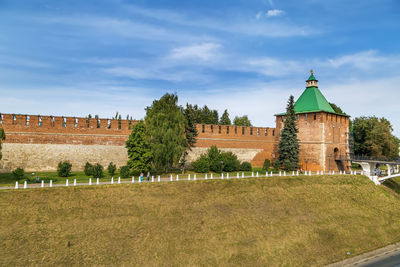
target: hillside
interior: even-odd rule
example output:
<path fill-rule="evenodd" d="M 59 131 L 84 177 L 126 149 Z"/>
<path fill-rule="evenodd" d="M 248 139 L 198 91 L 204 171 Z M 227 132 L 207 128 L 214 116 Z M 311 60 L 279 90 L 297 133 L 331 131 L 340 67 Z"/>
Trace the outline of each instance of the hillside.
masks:
<path fill-rule="evenodd" d="M 381 247 L 400 240 L 400 198 L 396 191 L 383 186 L 376 186 L 364 176 L 342 176 L 286 177 L 200 181 L 127 185 L 57 188 L 0 191 L 0 240 L 2 240 L 0 252 L 0 265 L 124 265 L 291 265 L 321 265 L 347 258 L 346 252 L 350 252 L 351 256 Z"/>

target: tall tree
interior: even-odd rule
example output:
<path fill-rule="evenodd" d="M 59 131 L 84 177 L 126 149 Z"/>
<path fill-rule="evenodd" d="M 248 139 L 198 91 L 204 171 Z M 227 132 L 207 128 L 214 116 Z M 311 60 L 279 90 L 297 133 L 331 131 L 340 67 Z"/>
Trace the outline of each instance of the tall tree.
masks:
<path fill-rule="evenodd" d="M 131 133 L 128 140 L 126 142 L 126 146 L 128 154 L 129 159 L 127 164 L 134 173 L 146 172 L 151 169 L 152 159 L 152 155 L 149 142 L 146 136 L 146 127 L 142 120 L 138 122 L 138 123 L 134 125 Z"/>
<path fill-rule="evenodd" d="M 284 166 L 285 170 L 289 171 L 298 169 L 299 155 L 299 141 L 297 136 L 298 130 L 296 126 L 296 115 L 294 107 L 294 98 L 291 94 L 287 105 L 286 116 L 284 126 L 281 133 L 278 154 L 279 152 L 279 160 Z"/>
<path fill-rule="evenodd" d="M 185 109 L 182 108 L 182 112 L 185 118 L 185 135 L 187 143 L 187 150 L 185 151 L 184 152 L 182 156 L 179 164 L 182 170 L 183 174 L 185 170 L 186 161 L 187 163 L 188 150 L 191 151 L 191 149 L 194 145 L 196 142 L 196 138 L 198 134 L 198 133 L 194 119 L 195 115 L 195 111 L 192 106 L 187 103 Z"/>
<path fill-rule="evenodd" d="M 393 129 L 391 124 L 388 120 L 384 118 L 370 117 L 360 117 L 354 119 L 353 126 L 354 142 L 354 146 L 355 154 L 360 155 L 364 155 L 379 159 L 397 159 L 399 156 L 399 139 L 393 135 Z"/>
<path fill-rule="evenodd" d="M 229 115 L 227 109 L 225 109 L 225 110 L 220 119 L 220 120 L 219 124 L 224 125 L 231 125 L 231 121 L 229 117 Z"/>
<path fill-rule="evenodd" d="M 333 103 L 329 103 L 333 109 L 337 114 L 346 115 L 347 115 L 340 107 Z"/>
<path fill-rule="evenodd" d="M 240 117 L 236 116 L 235 115 L 234 121 L 235 122 L 233 122 L 235 126 L 244 126 L 248 127 L 252 126 L 251 121 L 249 120 L 247 115 L 244 115 Z"/>
<path fill-rule="evenodd" d="M 157 170 L 164 170 L 167 172 L 173 166 L 178 163 L 187 146 L 187 141 L 185 135 L 185 118 L 181 111 L 180 107 L 177 105 L 178 99 L 177 94 L 170 94 L 166 93 L 160 100 L 154 100 L 151 106 L 146 108 L 146 115 L 145 119 L 147 131 L 147 134 L 150 140 L 150 145 L 153 156 L 153 161 Z"/>
<path fill-rule="evenodd" d="M 5 135 L 4 129 L 0 127 L 0 161 L 2 158 L 2 141 L 5 140 L 6 136 Z"/>

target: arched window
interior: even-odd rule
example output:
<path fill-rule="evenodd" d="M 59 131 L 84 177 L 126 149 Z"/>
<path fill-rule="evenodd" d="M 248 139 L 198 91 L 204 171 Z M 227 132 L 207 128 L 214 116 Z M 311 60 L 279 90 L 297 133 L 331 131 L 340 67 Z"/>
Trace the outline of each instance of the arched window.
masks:
<path fill-rule="evenodd" d="M 42 116 L 39 115 L 38 118 L 38 124 L 40 128 L 42 125 Z"/>

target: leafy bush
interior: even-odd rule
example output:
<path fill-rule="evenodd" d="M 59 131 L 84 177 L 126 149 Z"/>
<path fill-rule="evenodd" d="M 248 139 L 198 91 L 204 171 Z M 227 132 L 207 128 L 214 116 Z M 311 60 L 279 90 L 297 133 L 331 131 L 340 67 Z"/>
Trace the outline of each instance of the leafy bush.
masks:
<path fill-rule="evenodd" d="M 93 165 L 91 169 L 91 175 L 95 178 L 100 178 L 104 177 L 103 169 L 104 169 L 102 165 L 98 163 L 94 165 Z"/>
<path fill-rule="evenodd" d="M 247 162 L 243 162 L 240 166 L 240 170 L 243 171 L 252 171 L 252 167 L 251 163 Z"/>
<path fill-rule="evenodd" d="M 91 176 L 92 174 L 93 169 L 93 165 L 88 162 L 85 164 L 84 171 L 85 175 L 87 176 Z"/>
<path fill-rule="evenodd" d="M 207 152 L 207 156 L 210 166 L 210 170 L 217 173 L 222 172 L 223 169 L 221 151 L 215 146 L 211 146 L 211 148 L 209 148 Z"/>
<path fill-rule="evenodd" d="M 130 175 L 130 170 L 129 166 L 122 166 L 120 169 L 120 176 L 123 178 L 128 178 Z"/>
<path fill-rule="evenodd" d="M 23 179 L 25 175 L 24 169 L 22 168 L 19 168 L 15 169 L 12 173 L 13 177 L 17 180 Z"/>
<path fill-rule="evenodd" d="M 240 163 L 237 157 L 234 153 L 230 152 L 224 152 L 220 154 L 223 162 L 223 170 L 227 172 L 229 172 L 238 171 L 240 168 Z"/>
<path fill-rule="evenodd" d="M 195 172 L 202 173 L 206 173 L 210 171 L 210 164 L 208 159 L 206 155 L 201 155 L 200 158 L 193 162 L 192 165 Z"/>
<path fill-rule="evenodd" d="M 275 159 L 274 165 L 274 169 L 277 171 L 281 169 L 281 162 L 277 159 L 276 161 Z"/>
<path fill-rule="evenodd" d="M 271 163 L 269 159 L 265 159 L 263 166 L 264 171 L 265 170 L 269 170 L 269 169 L 271 165 Z"/>
<path fill-rule="evenodd" d="M 69 177 L 71 175 L 71 171 L 72 165 L 70 162 L 66 161 L 62 162 L 61 162 L 58 164 L 57 173 L 59 177 Z"/>
<path fill-rule="evenodd" d="M 108 172 L 112 177 L 115 173 L 116 169 L 116 165 L 111 162 L 110 162 L 107 169 Z"/>

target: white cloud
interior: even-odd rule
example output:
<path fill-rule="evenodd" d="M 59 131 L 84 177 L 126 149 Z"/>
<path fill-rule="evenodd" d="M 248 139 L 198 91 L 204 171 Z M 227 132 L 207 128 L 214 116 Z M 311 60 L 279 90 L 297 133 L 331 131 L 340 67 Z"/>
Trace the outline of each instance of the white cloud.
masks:
<path fill-rule="evenodd" d="M 274 17 L 283 15 L 285 12 L 283 10 L 275 9 L 271 9 L 273 10 L 268 10 L 266 14 L 269 17 Z"/>
<path fill-rule="evenodd" d="M 263 12 L 259 12 L 256 14 L 256 18 L 257 20 L 261 19 L 262 15 L 263 17 Z"/>
<path fill-rule="evenodd" d="M 221 46 L 220 44 L 214 43 L 201 43 L 203 44 L 199 44 L 182 47 L 175 48 L 171 51 L 170 58 L 175 59 L 181 60 L 182 59 L 197 59 L 205 61 L 214 60 L 217 56 L 218 58 L 218 51 Z"/>

